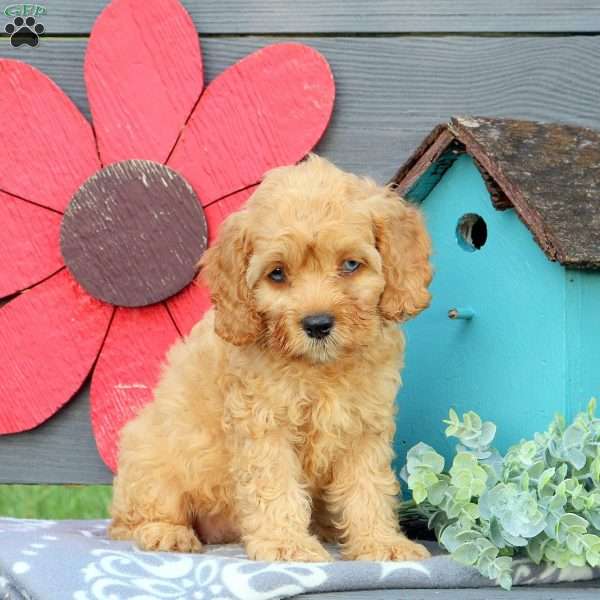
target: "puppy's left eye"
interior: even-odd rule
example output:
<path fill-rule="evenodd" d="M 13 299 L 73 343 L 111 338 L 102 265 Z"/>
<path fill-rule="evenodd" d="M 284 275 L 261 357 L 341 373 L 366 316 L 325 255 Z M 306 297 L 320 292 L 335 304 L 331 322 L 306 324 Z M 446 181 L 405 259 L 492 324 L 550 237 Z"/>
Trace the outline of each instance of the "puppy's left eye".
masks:
<path fill-rule="evenodd" d="M 347 274 L 352 273 L 356 271 L 360 268 L 361 264 L 359 261 L 351 259 L 343 261 L 341 269 L 343 273 Z"/>
<path fill-rule="evenodd" d="M 279 266 L 272 270 L 268 275 L 269 279 L 274 282 L 278 283 L 282 283 L 286 281 L 286 276 L 285 272 L 283 268 Z"/>

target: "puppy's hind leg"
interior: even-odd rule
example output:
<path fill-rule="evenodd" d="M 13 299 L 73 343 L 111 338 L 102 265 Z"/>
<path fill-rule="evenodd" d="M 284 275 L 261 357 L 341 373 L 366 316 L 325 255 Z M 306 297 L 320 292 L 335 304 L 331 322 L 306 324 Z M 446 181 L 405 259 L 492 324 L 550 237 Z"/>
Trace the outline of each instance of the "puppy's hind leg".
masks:
<path fill-rule="evenodd" d="M 170 551 L 192 553 L 202 551 L 202 544 L 198 539 L 193 529 L 187 525 L 178 525 L 165 521 L 151 521 L 142 524 L 135 528 L 133 534 L 135 543 L 143 550 Z"/>
<path fill-rule="evenodd" d="M 139 475 L 132 480 L 127 477 L 128 473 L 125 469 L 115 480 L 111 512 L 113 520 L 109 529 L 109 536 L 113 539 L 131 539 L 143 550 L 190 552 L 200 552 L 202 546 L 192 527 L 189 502 L 186 494 L 178 488 L 176 482 L 167 480 L 162 483 L 160 478 L 146 480 Z"/>
<path fill-rule="evenodd" d="M 134 527 L 131 526 L 124 521 L 115 516 L 109 525 L 108 530 L 108 535 L 112 540 L 116 540 L 125 541 L 133 539 L 133 535 Z"/>

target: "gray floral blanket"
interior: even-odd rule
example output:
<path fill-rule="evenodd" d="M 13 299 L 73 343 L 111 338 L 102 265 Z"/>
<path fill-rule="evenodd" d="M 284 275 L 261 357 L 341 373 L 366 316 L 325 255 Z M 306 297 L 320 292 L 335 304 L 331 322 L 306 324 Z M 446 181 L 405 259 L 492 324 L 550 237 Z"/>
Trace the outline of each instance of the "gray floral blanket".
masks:
<path fill-rule="evenodd" d="M 0 599 L 5 600 L 151 600 L 174 599 L 209 600 L 273 600 L 293 597 L 299 594 L 336 591 L 414 588 L 457 588 L 493 586 L 493 582 L 483 578 L 473 569 L 459 565 L 434 544 L 428 544 L 433 558 L 419 562 L 352 562 L 337 560 L 331 563 L 269 563 L 249 561 L 240 545 L 211 546 L 202 554 L 148 553 L 139 551 L 130 543 L 109 541 L 106 536 L 107 521 L 58 521 L 0 518 Z M 600 569 L 581 568 L 559 569 L 538 566 L 526 561 L 516 561 L 515 585 L 583 580 L 600 578 Z"/>

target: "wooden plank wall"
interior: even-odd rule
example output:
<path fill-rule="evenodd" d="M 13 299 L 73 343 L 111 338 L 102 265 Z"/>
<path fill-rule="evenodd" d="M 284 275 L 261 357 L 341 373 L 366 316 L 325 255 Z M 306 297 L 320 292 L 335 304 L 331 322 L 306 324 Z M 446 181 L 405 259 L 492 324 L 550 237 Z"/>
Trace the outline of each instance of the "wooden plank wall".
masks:
<path fill-rule="evenodd" d="M 273 41 L 294 40 L 313 45 L 330 60 L 336 79 L 338 93 L 333 121 L 318 150 L 345 168 L 370 175 L 384 183 L 433 125 L 456 113 L 562 121 L 600 128 L 600 3 L 596 0 L 370 0 L 184 0 L 202 37 L 205 66 L 208 80 L 251 51 Z M 90 431 L 87 386 L 76 399 L 37 431 L 0 438 L 0 482 L 110 482 L 111 476 L 98 457 Z M 10 46 L 7 36 L 0 37 L 0 57 L 23 59 L 44 71 L 65 90 L 89 118 L 82 73 L 84 50 L 93 20 L 105 4 L 104 0 L 48 0 L 48 13 L 42 20 L 48 31 L 37 48 Z"/>

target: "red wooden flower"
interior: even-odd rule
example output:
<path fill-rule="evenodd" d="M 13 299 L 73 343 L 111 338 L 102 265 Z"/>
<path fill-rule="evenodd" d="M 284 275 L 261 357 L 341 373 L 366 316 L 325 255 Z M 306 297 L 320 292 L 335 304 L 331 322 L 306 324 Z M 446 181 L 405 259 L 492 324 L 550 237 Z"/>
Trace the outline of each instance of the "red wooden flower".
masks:
<path fill-rule="evenodd" d="M 189 16 L 177 0 L 114 0 L 98 18 L 89 40 L 84 69 L 93 129 L 62 91 L 40 71 L 14 60 L 0 60 L 0 128 L 4 140 L 0 147 L 0 297 L 19 294 L 0 310 L 0 434 L 29 430 L 49 418 L 75 394 L 93 368 L 91 388 L 92 421 L 99 452 L 109 467 L 115 468 L 115 442 L 119 429 L 151 396 L 166 349 L 197 322 L 210 303 L 206 289 L 190 284 L 198 257 L 212 239 L 220 221 L 243 204 L 268 168 L 299 161 L 319 140 L 330 118 L 334 95 L 333 77 L 323 56 L 300 44 L 277 44 L 263 48 L 230 67 L 204 90 L 199 39 Z"/>

